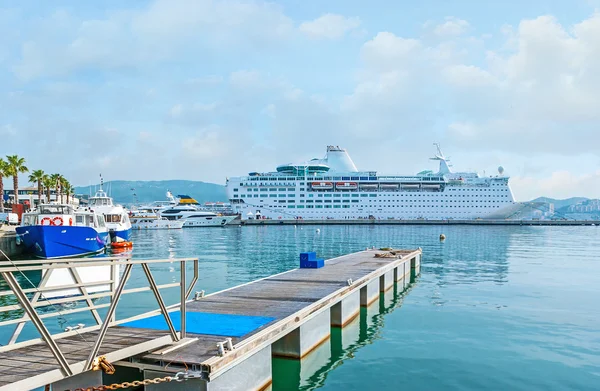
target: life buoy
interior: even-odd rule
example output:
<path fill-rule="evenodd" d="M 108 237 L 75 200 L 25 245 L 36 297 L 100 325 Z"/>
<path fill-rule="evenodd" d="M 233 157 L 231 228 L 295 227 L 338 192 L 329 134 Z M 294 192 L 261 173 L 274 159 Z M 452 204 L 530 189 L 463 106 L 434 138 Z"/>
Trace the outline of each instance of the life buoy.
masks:
<path fill-rule="evenodd" d="M 43 225 L 48 226 L 53 225 L 52 221 L 49 217 L 45 217 L 41 220 L 40 224 Z"/>
<path fill-rule="evenodd" d="M 69 225 L 72 226 L 73 225 L 73 221 L 72 217 L 70 218 L 69 219 Z"/>
<path fill-rule="evenodd" d="M 58 226 L 62 226 L 63 224 L 63 218 L 59 216 L 58 216 L 52 219 L 52 225 Z"/>

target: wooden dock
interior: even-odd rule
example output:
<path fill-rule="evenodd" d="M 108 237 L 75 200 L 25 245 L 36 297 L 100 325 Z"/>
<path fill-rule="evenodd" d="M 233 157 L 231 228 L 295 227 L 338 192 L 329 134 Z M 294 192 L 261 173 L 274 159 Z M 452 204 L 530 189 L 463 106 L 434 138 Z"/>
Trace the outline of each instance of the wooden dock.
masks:
<path fill-rule="evenodd" d="M 194 333 L 189 320 L 177 330 L 178 341 L 173 342 L 173 335 L 167 330 L 122 326 L 123 322 L 109 323 L 104 340 L 100 345 L 98 355 L 103 355 L 117 367 L 114 375 L 85 369 L 90 350 L 88 341 L 93 341 L 99 332 L 100 325 L 91 330 L 78 333 L 66 333 L 54 339 L 64 354 L 71 374 L 66 374 L 54 357 L 47 344 L 38 340 L 12 349 L 0 348 L 0 391 L 32 389 L 52 383 L 52 390 L 73 390 L 77 388 L 168 377 L 172 382 L 144 383 L 147 390 L 270 390 L 272 379 L 272 355 L 301 360 L 330 338 L 332 327 L 343 327 L 357 317 L 361 306 L 369 306 L 379 299 L 380 294 L 396 286 L 402 292 L 408 285 L 411 277 L 420 273 L 421 250 L 395 250 L 391 255 L 388 251 L 371 249 L 328 260 L 321 269 L 296 269 L 205 296 L 201 295 L 185 303 L 184 312 L 189 319 L 195 314 L 222 314 L 269 318 L 269 322 L 243 335 Z M 135 318 L 143 321 L 161 312 L 155 312 Z M 169 308 L 171 316 L 180 307 Z"/>

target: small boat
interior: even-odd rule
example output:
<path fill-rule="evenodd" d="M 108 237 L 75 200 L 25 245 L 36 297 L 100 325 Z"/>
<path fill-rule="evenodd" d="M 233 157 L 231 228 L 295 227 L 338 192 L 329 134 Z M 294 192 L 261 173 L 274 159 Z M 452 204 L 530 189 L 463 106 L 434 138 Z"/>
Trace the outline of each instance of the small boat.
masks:
<path fill-rule="evenodd" d="M 103 252 L 110 240 L 103 214 L 82 208 L 75 209 L 72 205 L 62 204 L 41 204 L 34 210 L 23 214 L 21 225 L 15 229 L 25 247 L 25 251 L 29 252 L 37 257 L 48 259 L 83 256 Z"/>
<path fill-rule="evenodd" d="M 128 213 L 123 206 L 114 204 L 111 196 L 110 198 L 103 189 L 103 180 L 101 176 L 100 189 L 95 193 L 94 197 L 90 197 L 89 202 L 89 208 L 103 214 L 105 219 L 106 224 L 113 242 L 128 241 L 130 237 L 132 225 L 131 224 Z"/>
<path fill-rule="evenodd" d="M 129 241 L 120 241 L 116 242 L 112 242 L 111 244 L 111 248 L 115 249 L 116 248 L 120 249 L 123 248 L 128 248 L 133 247 L 133 242 Z"/>
<path fill-rule="evenodd" d="M 335 185 L 336 189 L 341 190 L 354 190 L 358 188 L 358 184 L 355 182 L 337 182 Z"/>

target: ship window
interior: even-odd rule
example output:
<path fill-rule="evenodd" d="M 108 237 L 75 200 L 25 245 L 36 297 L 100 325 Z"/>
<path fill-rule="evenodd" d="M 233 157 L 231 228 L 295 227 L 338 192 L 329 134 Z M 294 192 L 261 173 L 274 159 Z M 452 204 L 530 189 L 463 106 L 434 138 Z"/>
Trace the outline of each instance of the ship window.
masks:
<path fill-rule="evenodd" d="M 269 197 L 271 198 L 275 198 L 278 196 L 275 194 L 270 194 Z"/>
<path fill-rule="evenodd" d="M 333 180 L 341 180 L 341 177 L 333 177 Z"/>
<path fill-rule="evenodd" d="M 323 208 L 323 206 L 321 205 L 317 205 L 314 207 L 319 208 Z"/>
<path fill-rule="evenodd" d="M 334 200 L 334 203 L 339 203 L 342 201 L 340 200 Z"/>
<path fill-rule="evenodd" d="M 295 205 L 288 205 L 287 208 L 291 208 L 289 209 L 295 208 Z"/>
<path fill-rule="evenodd" d="M 377 197 L 377 194 L 369 194 L 369 197 Z"/>
<path fill-rule="evenodd" d="M 341 197 L 341 194 L 334 194 L 334 197 Z"/>
<path fill-rule="evenodd" d="M 329 200 L 324 200 L 325 203 L 330 203 L 333 201 Z"/>
<path fill-rule="evenodd" d="M 352 194 L 352 197 L 359 197 L 359 194 Z"/>
<path fill-rule="evenodd" d="M 330 205 L 325 205 L 325 208 L 332 208 L 332 206 Z"/>
<path fill-rule="evenodd" d="M 332 197 L 332 194 L 326 194 L 323 196 L 328 197 L 330 197 L 328 198 Z"/>
<path fill-rule="evenodd" d="M 313 208 L 313 205 L 307 205 L 306 208 L 308 209 L 309 208 Z"/>
<path fill-rule="evenodd" d="M 236 192 L 238 191 L 238 188 L 234 188 L 233 191 Z"/>
<path fill-rule="evenodd" d="M 342 177 L 342 180 L 350 180 L 350 177 Z"/>
<path fill-rule="evenodd" d="M 302 197 L 305 197 L 305 194 L 301 194 L 298 196 Z"/>
<path fill-rule="evenodd" d="M 299 205 L 295 207 L 298 208 L 301 209 L 299 208 L 304 208 L 304 205 Z"/>
<path fill-rule="evenodd" d="M 351 177 L 351 180 L 360 180 L 360 177 Z"/>
<path fill-rule="evenodd" d="M 350 197 L 350 194 L 343 194 L 343 197 Z"/>

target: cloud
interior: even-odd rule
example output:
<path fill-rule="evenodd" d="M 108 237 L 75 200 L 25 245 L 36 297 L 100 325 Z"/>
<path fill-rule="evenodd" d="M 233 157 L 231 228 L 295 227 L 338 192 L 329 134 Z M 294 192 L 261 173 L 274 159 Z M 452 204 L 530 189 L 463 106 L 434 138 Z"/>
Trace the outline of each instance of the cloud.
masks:
<path fill-rule="evenodd" d="M 82 19 L 65 11 L 58 11 L 38 25 L 33 23 L 29 26 L 34 36 L 22 43 L 19 62 L 12 69 L 21 80 L 30 80 L 46 76 L 60 76 L 90 68 L 111 69 L 129 69 L 167 61 L 177 56 L 181 57 L 196 50 L 216 50 L 223 46 L 237 47 L 243 50 L 263 50 L 289 36 L 293 31 L 293 23 L 278 6 L 261 1 L 249 2 L 238 0 L 223 1 L 201 0 L 156 0 L 146 9 L 140 8 L 133 11 L 108 12 L 105 18 L 93 19 Z"/>
<path fill-rule="evenodd" d="M 361 24 L 359 17 L 347 17 L 340 15 L 328 13 L 314 20 L 301 23 L 299 27 L 300 32 L 313 39 L 328 39 L 333 40 L 342 38 L 347 32 L 357 29 Z"/>
<path fill-rule="evenodd" d="M 460 19 L 455 17 L 447 17 L 444 23 L 433 26 L 432 30 L 433 34 L 441 38 L 447 38 L 452 37 L 459 36 L 463 34 L 467 31 L 469 27 L 469 23 L 465 20 Z M 429 27 L 432 23 L 426 23 L 424 27 Z"/>
<path fill-rule="evenodd" d="M 586 195 L 590 195 L 600 194 L 600 170 L 590 173 L 579 174 L 563 170 L 553 172 L 550 176 L 542 178 L 538 178 L 530 176 L 516 176 L 511 178 L 511 185 L 515 190 L 516 196 L 523 200 L 530 200 L 538 197 L 542 195 L 550 195 L 555 198 L 561 199 Z"/>

